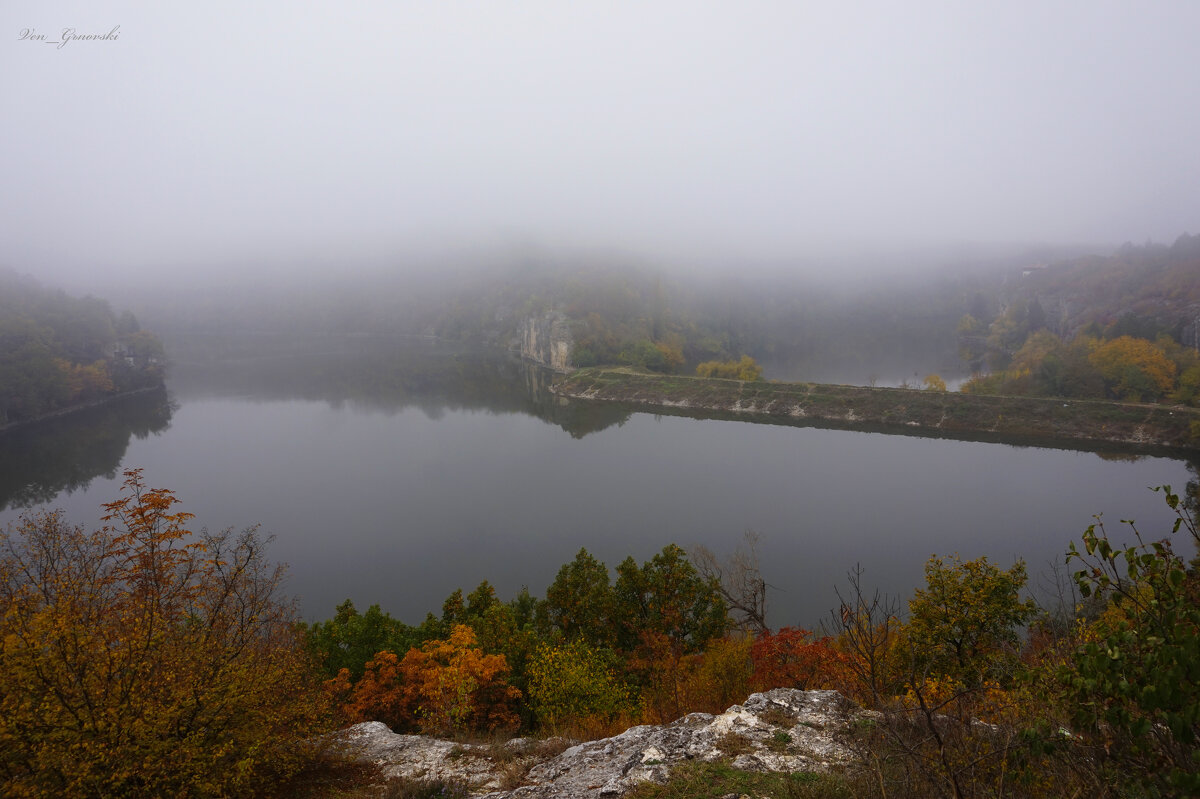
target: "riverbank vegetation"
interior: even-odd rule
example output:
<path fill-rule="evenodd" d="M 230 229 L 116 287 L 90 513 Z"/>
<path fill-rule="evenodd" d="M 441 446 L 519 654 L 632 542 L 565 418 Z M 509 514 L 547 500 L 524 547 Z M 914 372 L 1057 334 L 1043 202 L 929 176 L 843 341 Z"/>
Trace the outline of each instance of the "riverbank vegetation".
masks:
<path fill-rule="evenodd" d="M 1038 607 L 1024 595 L 1028 575 L 1021 561 L 1003 569 L 984 558 L 934 557 L 926 564 L 926 582 L 906 604 L 870 590 L 861 571 L 852 571 L 838 605 L 820 630 L 766 628 L 762 611 L 767 597 L 751 544 L 726 561 L 702 552 L 693 560 L 671 545 L 640 567 L 630 558 L 618 566 L 614 583 L 606 566 L 584 550 L 561 570 L 541 601 L 525 592 L 503 603 L 486 581 L 465 597 L 457 591 L 418 627 L 405 626 L 373 606 L 363 615 L 345 602 L 334 619 L 309 627 L 309 643 L 326 668 L 334 701 L 345 722 L 385 716 L 397 730 L 472 736 L 516 729 L 591 738 L 616 733 L 635 723 L 663 723 L 691 711 L 719 712 L 751 692 L 778 687 L 833 688 L 882 714 L 854 734 L 863 762 L 859 775 L 776 786 L 780 796 L 828 796 L 853 795 L 948 796 L 1180 795 L 1200 789 L 1200 765 L 1192 756 L 1200 726 L 1191 675 L 1200 664 L 1197 560 L 1186 563 L 1169 537 L 1152 543 L 1131 527 L 1134 545 L 1118 545 L 1098 522 L 1067 556 L 1074 573 L 1056 607 Z M 395 649 L 431 635 L 406 653 L 376 654 L 357 678 L 345 655 L 395 643 Z M 1165 489 L 1166 502 L 1179 514 L 1175 531 L 1200 544 L 1194 522 L 1178 496 Z M 688 771 L 674 788 L 647 788 L 640 796 L 685 796 L 696 775 Z M 478 668 L 490 656 L 508 665 Z M 741 779 L 721 772 L 722 785 Z"/>
<path fill-rule="evenodd" d="M 1196 407 L 1200 402 L 1200 356 L 1194 348 L 1182 346 L 1169 336 L 1160 335 L 1154 340 L 1125 335 L 1107 339 L 1085 334 L 1067 341 L 1044 328 L 1031 333 L 1008 359 L 1005 367 L 986 374 L 976 374 L 961 387 L 965 393 L 1074 398 L 1111 399 L 1132 402 L 1166 402 Z"/>
<path fill-rule="evenodd" d="M 1192 407 L 1042 397 L 998 396 L 937 390 L 936 374 L 928 376 L 925 390 L 821 384 L 711 379 L 677 375 L 657 375 L 620 368 L 581 369 L 555 382 L 551 390 L 562 396 L 611 403 L 614 407 L 651 408 L 657 412 L 719 414 L 780 424 L 814 425 L 1009 442 L 1069 442 L 1192 451 L 1200 448 L 1200 411 Z"/>
<path fill-rule="evenodd" d="M 600 738 L 639 723 L 664 723 L 692 711 L 720 712 L 753 692 L 779 687 L 834 689 L 880 714 L 850 734 L 862 760 L 856 774 L 760 783 L 777 796 L 1001 797 L 1188 795 L 1200 790 L 1200 764 L 1193 755 L 1200 728 L 1195 674 L 1200 667 L 1200 557 L 1187 561 L 1181 551 L 1200 542 L 1187 502 L 1162 488 L 1177 523 L 1160 541 L 1133 527 L 1117 537 L 1098 520 L 1065 555 L 1071 571 L 1056 605 L 1039 607 L 1026 596 L 1026 568 L 955 556 L 929 558 L 924 584 L 905 602 L 872 591 L 861 570 L 853 569 L 820 629 L 770 628 L 753 537 L 729 558 L 670 545 L 642 564 L 629 557 L 612 570 L 583 549 L 561 569 L 541 600 L 525 589 L 505 602 L 486 581 L 468 593 L 455 591 L 417 626 L 398 621 L 375 605 L 361 613 L 347 600 L 328 621 L 300 625 L 280 588 L 281 571 L 265 559 L 265 542 L 254 532 L 193 535 L 170 490 L 150 489 L 137 471 L 128 473 L 123 497 L 107 505 L 106 528 L 89 534 L 52 513 L 32 517 L 0 538 L 0 777 L 5 795 L 243 795 L 295 789 L 288 780 L 318 757 L 313 737 L 339 724 L 381 719 L 397 730 L 463 738 L 525 734 Z M 751 784 L 721 765 L 712 773 L 726 784 Z M 684 795 L 669 786 L 642 795 Z M 704 776 L 681 771 L 679 786 Z"/>
<path fill-rule="evenodd" d="M 81 406 L 112 396 L 161 385 L 165 361 L 162 345 L 154 335 L 141 329 L 135 317 L 127 311 L 117 316 L 106 301 L 91 296 L 78 298 L 42 286 L 35 281 L 0 268 L 0 427 L 30 420 L 69 408 Z"/>
<path fill-rule="evenodd" d="M 1114 399 L 1195 405 L 1200 398 L 1200 330 L 1196 310 L 1200 305 L 1200 287 L 1195 278 L 1200 265 L 1200 236 L 1182 236 L 1172 245 L 1126 246 L 1107 258 L 1087 257 L 1028 269 L 1005 286 L 977 294 L 957 325 L 960 356 L 976 374 L 962 389 L 976 393 Z"/>

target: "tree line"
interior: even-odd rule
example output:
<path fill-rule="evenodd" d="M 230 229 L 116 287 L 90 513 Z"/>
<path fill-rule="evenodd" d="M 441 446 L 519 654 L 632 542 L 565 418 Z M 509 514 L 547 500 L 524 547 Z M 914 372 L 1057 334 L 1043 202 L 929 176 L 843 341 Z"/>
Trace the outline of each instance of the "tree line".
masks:
<path fill-rule="evenodd" d="M 1166 401 L 1194 406 L 1200 398 L 1200 329 L 1195 309 L 1200 301 L 1200 286 L 1194 278 L 1200 268 L 1200 236 L 1183 235 L 1172 245 L 1125 246 L 1112 256 L 1080 258 L 1012 275 L 1004 285 L 976 293 L 956 326 L 959 354 L 975 374 L 962 390 L 979 393 L 1107 399 L 1141 402 Z"/>

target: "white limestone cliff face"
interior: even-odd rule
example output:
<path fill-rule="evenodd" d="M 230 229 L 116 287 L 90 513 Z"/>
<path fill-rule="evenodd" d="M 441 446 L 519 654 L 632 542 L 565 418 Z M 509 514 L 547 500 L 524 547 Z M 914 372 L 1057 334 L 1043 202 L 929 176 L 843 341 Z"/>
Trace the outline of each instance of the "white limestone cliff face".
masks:
<path fill-rule="evenodd" d="M 527 319 L 521 341 L 521 353 L 522 357 L 558 372 L 566 373 L 572 371 L 571 355 L 574 344 L 567 318 L 560 312 L 547 312 L 547 313 Z"/>
<path fill-rule="evenodd" d="M 853 766 L 856 757 L 847 742 L 853 722 L 871 715 L 835 692 L 778 689 L 754 695 L 717 716 L 695 712 L 667 725 L 634 727 L 615 737 L 574 745 L 559 753 L 554 743 L 515 739 L 500 747 L 453 743 L 421 736 L 397 735 L 378 722 L 355 725 L 343 733 L 357 757 L 379 764 L 384 776 L 452 780 L 469 784 L 474 794 L 487 799 L 539 799 L 620 797 L 642 781 L 665 782 L 673 765 L 686 760 L 710 761 L 729 758 L 735 768 L 764 772 L 817 772 Z"/>

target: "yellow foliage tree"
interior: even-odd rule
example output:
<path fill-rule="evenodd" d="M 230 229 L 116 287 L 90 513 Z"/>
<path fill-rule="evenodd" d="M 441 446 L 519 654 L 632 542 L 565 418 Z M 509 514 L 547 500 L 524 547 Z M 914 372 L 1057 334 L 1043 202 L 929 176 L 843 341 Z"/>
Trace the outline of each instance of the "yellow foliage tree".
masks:
<path fill-rule="evenodd" d="M 557 734 L 563 730 L 588 737 L 606 732 L 614 720 L 633 712 L 636 707 L 632 691 L 619 676 L 611 663 L 611 655 L 578 639 L 559 646 L 542 645 L 536 650 L 528 668 L 530 700 L 541 724 Z"/>
<path fill-rule="evenodd" d="M 114 392 L 114 385 L 109 374 L 107 362 L 100 360 L 88 365 L 75 364 L 63 359 L 57 359 L 53 362 L 64 375 L 69 394 L 67 403 L 84 402 Z"/>
<path fill-rule="evenodd" d="M 947 392 L 947 386 L 943 378 L 935 373 L 931 373 L 924 378 L 923 388 L 930 391 Z"/>
<path fill-rule="evenodd" d="M 761 379 L 762 369 L 750 355 L 744 355 L 737 361 L 709 361 L 701 363 L 697 366 L 696 375 L 702 377 L 711 377 L 752 381 Z"/>
<path fill-rule="evenodd" d="M 327 715 L 315 671 L 299 639 L 292 605 L 277 596 L 283 570 L 265 561 L 263 543 L 252 528 L 242 533 L 194 536 L 185 526 L 192 514 L 171 511 L 177 500 L 170 491 L 146 488 L 139 470 L 127 471 L 123 498 L 105 505 L 107 527 L 92 533 L 67 525 L 56 511 L 27 519 L 0 535 L 0 792 L 6 796 L 204 796 L 261 793 L 303 765 L 307 749 L 300 744 L 323 729 Z"/>
<path fill-rule="evenodd" d="M 1156 400 L 1174 388 L 1177 368 L 1159 347 L 1149 340 L 1124 335 L 1098 346 L 1089 356 L 1089 361 L 1101 374 L 1110 390 L 1120 398 L 1132 401 Z"/>
<path fill-rule="evenodd" d="M 749 695 L 752 668 L 751 651 L 753 640 L 748 635 L 733 637 L 728 636 L 712 639 L 702 654 L 691 657 L 696 661 L 693 668 L 689 669 L 683 686 L 684 706 L 690 710 L 700 710 L 713 713 L 720 713 L 732 705 L 742 701 Z"/>

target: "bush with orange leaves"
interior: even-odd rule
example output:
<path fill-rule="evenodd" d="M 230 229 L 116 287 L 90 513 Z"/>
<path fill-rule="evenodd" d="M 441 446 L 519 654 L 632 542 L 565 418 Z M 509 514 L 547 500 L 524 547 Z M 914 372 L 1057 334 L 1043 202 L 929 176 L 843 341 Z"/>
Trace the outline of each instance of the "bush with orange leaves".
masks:
<path fill-rule="evenodd" d="M 824 689 L 838 690 L 847 695 L 852 695 L 853 678 L 848 669 L 848 656 L 832 647 L 832 639 L 827 636 L 816 638 L 811 631 L 792 627 L 783 627 L 776 633 L 761 633 L 755 640 L 751 649 L 753 668 L 752 686 L 755 691 L 763 691 L 775 688 Z"/>
<path fill-rule="evenodd" d="M 454 625 L 448 639 L 427 641 L 420 649 L 412 648 L 401 660 L 394 652 L 381 652 L 368 662 L 363 678 L 352 686 L 348 670 L 344 669 L 326 685 L 340 701 L 343 715 L 351 722 L 372 720 L 381 721 L 398 730 L 417 730 L 423 733 L 442 735 L 516 728 L 520 720 L 515 710 L 522 692 L 506 683 L 509 667 L 504 655 L 487 655 L 477 647 L 475 632 L 467 625 Z"/>

